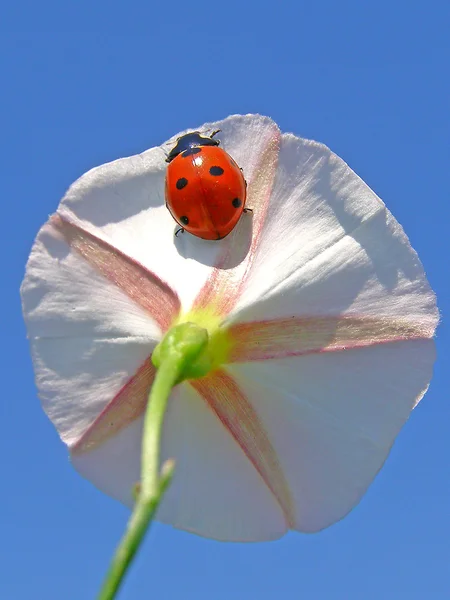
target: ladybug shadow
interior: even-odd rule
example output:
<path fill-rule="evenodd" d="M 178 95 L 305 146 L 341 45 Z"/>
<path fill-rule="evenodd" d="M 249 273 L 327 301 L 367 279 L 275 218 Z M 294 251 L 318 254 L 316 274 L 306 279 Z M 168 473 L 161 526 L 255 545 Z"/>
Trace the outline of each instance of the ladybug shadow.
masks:
<path fill-rule="evenodd" d="M 175 247 L 180 256 L 186 259 L 191 259 L 210 267 L 216 267 L 224 270 L 228 270 L 236 267 L 243 262 L 249 253 L 251 248 L 253 233 L 253 222 L 252 213 L 243 214 L 239 222 L 233 231 L 227 236 L 220 240 L 205 240 L 192 235 L 185 231 L 181 232 L 175 237 L 175 233 L 179 227 L 174 228 L 174 241 Z"/>

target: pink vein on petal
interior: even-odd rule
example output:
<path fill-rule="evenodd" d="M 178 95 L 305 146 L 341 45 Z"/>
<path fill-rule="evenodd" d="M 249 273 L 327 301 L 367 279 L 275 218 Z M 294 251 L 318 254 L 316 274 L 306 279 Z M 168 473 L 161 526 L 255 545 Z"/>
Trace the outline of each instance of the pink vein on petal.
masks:
<path fill-rule="evenodd" d="M 226 316 L 236 303 L 250 271 L 265 220 L 268 206 L 276 174 L 281 137 L 279 129 L 274 127 L 253 173 L 248 176 L 248 186 L 246 206 L 252 209 L 252 214 L 244 214 L 235 230 L 223 241 L 223 250 L 219 255 L 217 262 L 210 276 L 194 302 L 194 308 L 204 308 L 212 304 L 219 315 Z"/>
<path fill-rule="evenodd" d="M 64 238 L 67 243 L 94 268 L 107 279 L 114 284 L 151 315 L 163 331 L 167 330 L 178 314 L 180 309 L 180 301 L 176 293 L 164 282 L 160 278 L 133 259 L 129 257 L 110 244 L 55 213 L 50 219 L 50 223 Z"/>
<path fill-rule="evenodd" d="M 425 320 L 415 322 L 397 318 L 352 316 L 327 316 L 323 317 L 290 317 L 272 320 L 240 323 L 231 326 L 229 331 L 234 343 L 229 362 L 243 362 L 273 359 L 323 352 L 330 352 L 409 340 L 430 338 L 434 336 L 435 325 Z"/>
<path fill-rule="evenodd" d="M 276 452 L 271 443 L 267 433 L 254 408 L 233 378 L 223 370 L 217 370 L 210 376 L 190 382 L 229 432 L 262 478 L 266 485 L 278 502 L 284 514 L 289 527 L 293 527 L 295 516 L 292 499 L 288 484 L 279 462 Z"/>
<path fill-rule="evenodd" d="M 135 373 L 127 382 L 70 449 L 73 454 L 78 454 L 92 450 L 100 445 L 129 425 L 143 414 L 147 405 L 149 392 L 154 379 L 156 370 L 149 357 L 138 369 Z"/>

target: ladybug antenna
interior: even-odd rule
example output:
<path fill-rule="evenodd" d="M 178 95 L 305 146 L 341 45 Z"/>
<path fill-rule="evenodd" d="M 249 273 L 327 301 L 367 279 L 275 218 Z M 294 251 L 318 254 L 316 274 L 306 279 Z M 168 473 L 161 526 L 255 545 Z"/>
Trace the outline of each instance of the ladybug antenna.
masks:
<path fill-rule="evenodd" d="M 210 138 L 212 138 L 217 134 L 222 131 L 220 129 L 218 130 L 213 131 L 211 135 L 210 134 Z"/>
<path fill-rule="evenodd" d="M 164 154 L 166 158 L 166 162 L 169 162 L 168 157 L 169 159 L 169 153 L 167 152 L 160 146 L 160 148 Z"/>

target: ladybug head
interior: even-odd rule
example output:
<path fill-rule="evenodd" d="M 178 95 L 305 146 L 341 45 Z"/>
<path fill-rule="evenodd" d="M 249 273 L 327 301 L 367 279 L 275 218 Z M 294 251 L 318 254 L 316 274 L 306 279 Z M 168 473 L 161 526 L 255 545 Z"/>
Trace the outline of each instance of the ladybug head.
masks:
<path fill-rule="evenodd" d="M 221 142 L 212 138 L 219 132 L 217 131 L 213 132 L 210 137 L 201 136 L 200 132 L 196 131 L 184 135 L 179 138 L 178 139 L 176 144 L 167 156 L 166 162 L 170 162 L 181 153 L 192 148 L 203 146 L 218 146 Z"/>

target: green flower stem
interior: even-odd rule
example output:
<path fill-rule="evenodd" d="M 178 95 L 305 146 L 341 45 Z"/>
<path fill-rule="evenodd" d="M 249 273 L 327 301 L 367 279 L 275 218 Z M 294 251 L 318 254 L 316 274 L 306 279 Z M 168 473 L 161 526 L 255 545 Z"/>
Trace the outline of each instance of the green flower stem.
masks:
<path fill-rule="evenodd" d="M 141 543 L 173 475 L 174 463 L 171 459 L 165 463 L 160 474 L 159 469 L 162 426 L 168 399 L 173 387 L 182 380 L 190 376 L 192 366 L 199 360 L 204 363 L 202 354 L 208 343 L 208 334 L 205 330 L 191 323 L 184 323 L 173 328 L 156 348 L 152 360 L 158 369 L 150 392 L 144 421 L 141 468 L 141 481 L 136 494 L 136 503 L 124 535 L 115 553 L 98 600 L 113 600 L 121 584 L 125 574 Z"/>
<path fill-rule="evenodd" d="M 159 465 L 160 443 L 163 419 L 169 395 L 180 375 L 180 359 L 165 362 L 158 370 L 149 397 L 144 424 L 142 455 L 142 469 L 140 489 L 137 493 L 136 503 L 125 533 L 117 549 L 102 589 L 99 596 L 99 600 L 113 600 L 120 586 L 124 576 L 142 541 L 166 489 L 170 482 L 173 471 L 173 463 L 159 475 Z"/>

